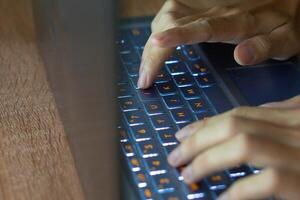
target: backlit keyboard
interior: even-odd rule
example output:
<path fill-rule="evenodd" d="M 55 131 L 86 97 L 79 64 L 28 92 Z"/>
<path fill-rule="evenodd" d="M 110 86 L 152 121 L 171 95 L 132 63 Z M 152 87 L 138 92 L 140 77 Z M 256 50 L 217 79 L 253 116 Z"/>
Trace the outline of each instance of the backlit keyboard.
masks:
<path fill-rule="evenodd" d="M 118 47 L 121 64 L 118 82 L 118 100 L 122 119 L 118 128 L 119 130 L 122 154 L 141 199 L 163 199 L 167 200 L 186 199 L 214 199 L 231 185 L 233 181 L 253 173 L 258 173 L 258 170 L 247 166 L 238 166 L 235 168 L 211 175 L 198 183 L 188 185 L 183 182 L 183 178 L 180 174 L 182 169 L 175 169 L 169 166 L 167 162 L 167 155 L 179 144 L 174 135 L 178 130 L 191 123 L 226 111 L 232 108 L 214 76 L 207 67 L 194 46 L 186 45 L 177 47 L 175 53 L 165 62 L 165 66 L 158 75 L 152 88 L 145 90 L 138 90 L 137 85 L 139 68 L 141 55 L 145 44 L 150 34 L 150 28 L 146 26 L 138 26 L 131 28 L 123 28 L 119 31 L 116 43 Z"/>

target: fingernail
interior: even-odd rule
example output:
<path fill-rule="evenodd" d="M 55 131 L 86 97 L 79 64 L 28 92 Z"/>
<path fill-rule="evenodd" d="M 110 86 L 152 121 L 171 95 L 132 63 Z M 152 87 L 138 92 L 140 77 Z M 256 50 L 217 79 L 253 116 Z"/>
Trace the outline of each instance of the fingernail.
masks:
<path fill-rule="evenodd" d="M 245 60 L 243 61 L 247 64 L 253 64 L 256 60 L 256 54 L 254 49 L 250 47 L 244 47 L 244 50 L 247 55 L 246 57 L 245 55 Z"/>
<path fill-rule="evenodd" d="M 187 167 L 183 170 L 181 175 L 183 176 L 185 182 L 190 183 L 194 182 L 193 181 L 193 174 L 192 170 L 190 166 Z"/>
<path fill-rule="evenodd" d="M 169 156 L 168 157 L 168 162 L 173 166 L 177 166 L 180 160 L 180 153 L 178 149 L 178 148 L 174 150 L 173 150 Z"/>
<path fill-rule="evenodd" d="M 223 194 L 217 199 L 220 200 L 229 200 L 229 198 L 227 194 L 225 194 L 227 193 Z"/>

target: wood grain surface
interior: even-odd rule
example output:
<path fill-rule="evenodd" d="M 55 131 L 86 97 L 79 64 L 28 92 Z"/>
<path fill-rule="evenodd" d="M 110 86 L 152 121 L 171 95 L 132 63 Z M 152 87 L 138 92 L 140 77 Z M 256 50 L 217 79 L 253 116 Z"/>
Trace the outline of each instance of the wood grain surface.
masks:
<path fill-rule="evenodd" d="M 44 200 L 69 199 L 74 199 L 79 200 L 84 199 L 84 197 L 73 159 L 56 106 L 51 90 L 47 81 L 45 67 L 39 52 L 33 12 L 33 4 L 31 0 L 0 0 L 0 200 L 35 200 L 40 199 Z M 121 14 L 126 17 L 133 16 L 152 15 L 158 10 L 162 3 L 162 0 L 124 0 L 122 4 Z"/>

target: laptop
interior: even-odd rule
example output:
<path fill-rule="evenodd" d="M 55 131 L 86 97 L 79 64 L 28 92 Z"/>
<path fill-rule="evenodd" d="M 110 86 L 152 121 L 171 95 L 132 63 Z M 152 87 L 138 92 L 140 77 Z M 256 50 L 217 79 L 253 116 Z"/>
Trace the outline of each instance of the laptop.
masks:
<path fill-rule="evenodd" d="M 235 181 L 250 174 L 259 173 L 259 169 L 249 166 L 243 165 L 214 174 L 195 184 L 187 185 L 183 182 L 179 169 L 171 168 L 166 161 L 167 155 L 179 144 L 174 136 L 175 132 L 189 123 L 224 112 L 240 105 L 258 105 L 266 102 L 282 100 L 300 93 L 300 71 L 296 61 L 276 62 L 270 61 L 257 66 L 243 67 L 236 64 L 232 58 L 232 46 L 219 44 L 182 45 L 177 48 L 174 54 L 166 61 L 153 86 L 147 90 L 137 90 L 139 64 L 144 45 L 151 32 L 150 27 L 151 18 L 138 18 L 122 21 L 114 39 L 114 1 L 94 0 L 68 0 L 58 1 L 34 1 L 34 10 L 42 57 L 46 65 L 47 75 L 70 146 L 85 199 L 143 199 L 165 200 L 188 199 L 215 199 Z M 115 44 L 118 48 L 115 60 Z"/>
<path fill-rule="evenodd" d="M 216 43 L 212 44 L 181 45 L 177 47 L 173 55 L 165 61 L 165 65 L 157 76 L 153 86 L 146 90 L 139 90 L 137 84 L 140 60 L 144 46 L 151 33 L 150 26 L 151 18 L 136 18 L 121 22 L 116 41 L 118 48 L 120 63 L 118 86 L 118 99 L 121 118 L 119 125 L 120 142 L 122 153 L 123 166 L 126 171 L 127 179 L 130 184 L 134 195 L 128 199 L 145 199 L 174 200 L 185 199 L 210 200 L 215 199 L 233 183 L 239 179 L 252 174 L 259 173 L 261 170 L 251 166 L 243 165 L 212 174 L 199 182 L 189 185 L 185 184 L 180 173 L 181 169 L 177 169 L 170 167 L 166 160 L 169 153 L 179 144 L 174 135 L 178 130 L 190 123 L 225 112 L 235 107 L 242 106 L 256 106 L 267 102 L 280 101 L 300 94 L 300 68 L 296 58 L 281 62 L 273 61 L 268 61 L 255 66 L 240 66 L 233 59 L 233 45 Z"/>

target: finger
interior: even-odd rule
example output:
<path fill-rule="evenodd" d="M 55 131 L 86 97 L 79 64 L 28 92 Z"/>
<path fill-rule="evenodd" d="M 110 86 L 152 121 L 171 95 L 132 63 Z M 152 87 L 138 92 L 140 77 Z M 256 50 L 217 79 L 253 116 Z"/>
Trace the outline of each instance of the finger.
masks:
<path fill-rule="evenodd" d="M 244 199 L 265 199 L 276 195 L 281 198 L 288 199 L 298 199 L 300 194 L 298 187 L 300 183 L 300 175 L 294 172 L 286 171 L 275 169 L 266 169 L 260 174 L 251 176 L 240 180 L 236 182 L 223 194 L 219 198 L 219 200 L 239 199 L 243 200 Z"/>
<path fill-rule="evenodd" d="M 209 119 L 212 117 L 208 117 L 201 120 L 200 120 L 186 126 L 178 131 L 175 135 L 175 136 L 178 140 L 178 141 L 182 142 L 189 137 L 195 133 L 199 130 L 204 128 L 204 127 L 212 125 L 212 120 Z M 217 120 L 213 120 L 214 122 Z"/>
<path fill-rule="evenodd" d="M 160 70 L 163 65 L 165 60 L 171 55 L 175 48 L 162 48 L 153 46 L 152 41 L 153 33 L 148 40 L 146 44 L 143 52 L 139 75 L 138 86 L 139 88 L 144 89 L 150 87 L 157 74 Z M 157 16 L 153 21 L 151 26 L 152 28 L 152 32 L 161 31 L 171 27 L 180 25 L 176 22 L 176 19 L 182 17 L 183 13 L 187 12 L 189 9 L 185 6 L 176 1 L 170 0 L 165 3 L 165 4 Z"/>
<path fill-rule="evenodd" d="M 146 45 L 142 56 L 142 62 L 140 68 L 139 75 L 138 86 L 140 89 L 144 89 L 150 87 L 154 80 L 156 76 L 159 72 L 160 70 L 163 66 L 166 59 L 171 56 L 171 55 L 175 49 L 173 48 L 166 48 L 154 47 L 150 41 L 151 40 L 150 38 Z"/>
<path fill-rule="evenodd" d="M 245 135 L 241 134 L 232 138 L 232 139 L 212 148 L 197 156 L 182 172 L 185 182 L 190 183 L 198 181 L 206 176 L 216 172 L 246 163 L 256 166 L 263 167 L 271 167 L 290 169 L 297 171 L 299 171 L 300 160 L 299 149 L 292 147 L 273 141 L 264 138 Z M 289 166 L 285 164 L 289 162 Z"/>
<path fill-rule="evenodd" d="M 200 42 L 233 41 L 239 41 L 245 38 L 247 38 L 256 34 L 258 30 L 255 27 L 255 18 L 252 14 L 248 13 L 242 14 L 237 14 L 226 16 L 215 17 L 205 18 L 201 18 L 188 24 L 170 29 L 160 33 L 156 33 L 153 38 L 153 43 L 158 46 L 163 47 L 172 47 L 176 46 L 180 44 L 191 44 Z"/>
<path fill-rule="evenodd" d="M 244 118 L 234 117 L 232 118 L 226 118 L 218 124 L 208 125 L 204 128 L 198 131 L 190 137 L 185 140 L 169 155 L 168 160 L 171 165 L 177 167 L 185 164 L 189 162 L 200 153 L 233 137 L 239 134 L 254 135 L 267 137 L 296 147 L 300 147 L 299 141 L 300 137 L 299 131 L 296 129 L 292 129 L 284 127 L 277 126 L 272 124 L 254 120 Z M 285 134 L 283 138 L 283 133 Z"/>
<path fill-rule="evenodd" d="M 270 108 L 285 109 L 299 109 L 300 107 L 300 95 L 298 96 L 297 96 L 287 100 L 279 102 L 275 102 L 267 103 L 260 106 L 262 107 Z"/>
<path fill-rule="evenodd" d="M 232 110 L 228 112 L 210 118 L 204 121 L 200 121 L 191 124 L 182 129 L 177 133 L 176 132 L 176 136 L 181 142 L 188 136 L 190 136 L 197 132 L 201 133 L 201 130 L 209 126 L 212 126 L 218 124 L 222 125 L 224 127 L 228 127 L 230 131 L 236 127 L 233 127 L 239 124 L 239 118 L 247 119 L 251 120 L 260 121 L 263 123 L 267 122 L 268 123 L 280 126 L 295 127 L 299 126 L 300 122 L 298 119 L 299 113 L 300 111 L 296 110 L 286 110 L 274 109 L 255 107 L 240 107 Z M 219 131 L 226 133 L 226 128 L 222 129 Z M 212 132 L 215 133 L 219 130 L 217 129 Z M 213 130 L 208 130 L 211 131 Z"/>
<path fill-rule="evenodd" d="M 251 65 L 256 64 L 271 58 L 280 60 L 284 60 L 289 58 L 295 55 L 299 52 L 299 40 L 298 36 L 295 31 L 293 25 L 289 24 L 286 24 L 278 28 L 277 28 L 269 34 L 259 35 L 242 42 L 235 48 L 234 55 L 235 59 L 239 64 L 244 65 Z"/>
<path fill-rule="evenodd" d="M 151 26 L 154 32 L 158 30 L 155 30 L 158 28 L 161 21 L 166 21 L 164 18 L 170 14 L 170 13 L 174 14 L 179 18 L 187 15 L 193 11 L 194 10 L 186 6 L 180 2 L 175 0 L 167 0 L 162 7 L 153 20 Z"/>

